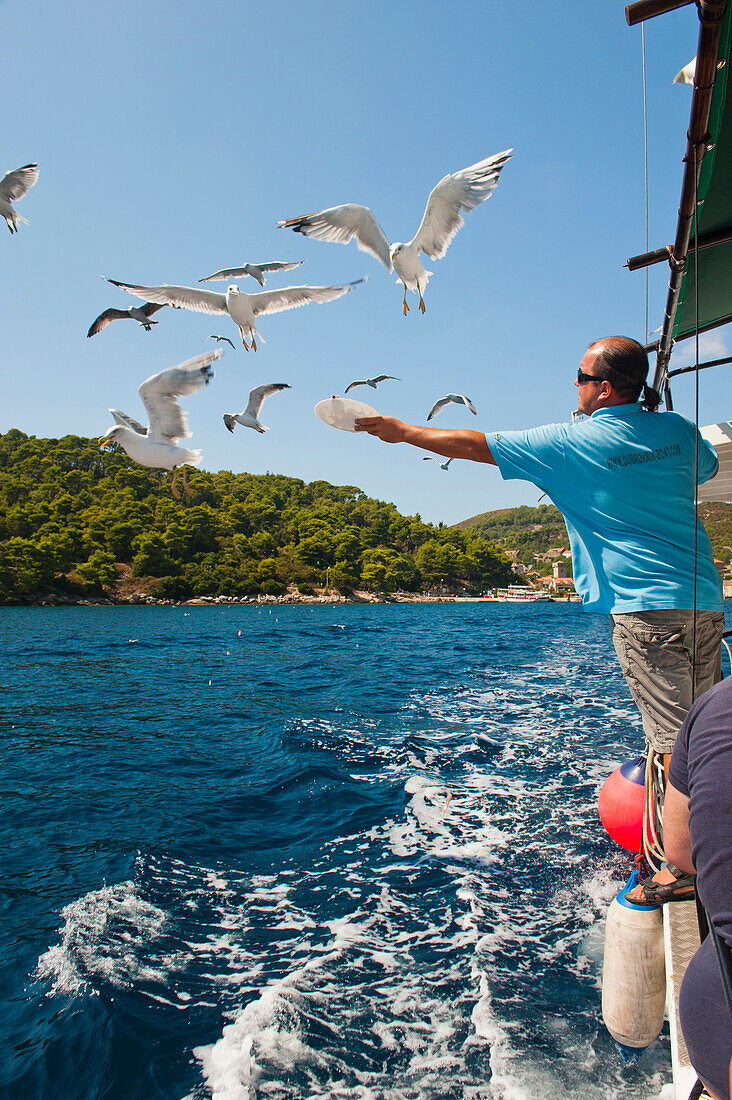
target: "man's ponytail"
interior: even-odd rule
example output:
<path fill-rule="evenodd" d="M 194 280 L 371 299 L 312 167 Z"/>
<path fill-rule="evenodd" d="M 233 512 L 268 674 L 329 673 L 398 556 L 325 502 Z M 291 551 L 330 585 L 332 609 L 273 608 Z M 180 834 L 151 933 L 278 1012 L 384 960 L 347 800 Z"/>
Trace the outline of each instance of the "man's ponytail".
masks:
<path fill-rule="evenodd" d="M 643 387 L 641 405 L 648 411 L 655 411 L 661 402 L 661 396 L 656 390 L 649 386 L 644 384 Z"/>

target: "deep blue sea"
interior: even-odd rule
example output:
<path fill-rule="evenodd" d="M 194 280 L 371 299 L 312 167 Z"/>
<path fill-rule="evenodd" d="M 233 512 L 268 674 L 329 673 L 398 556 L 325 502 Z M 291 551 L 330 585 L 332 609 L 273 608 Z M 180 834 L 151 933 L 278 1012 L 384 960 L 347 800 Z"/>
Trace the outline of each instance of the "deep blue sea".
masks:
<path fill-rule="evenodd" d="M 595 812 L 599 782 L 643 746 L 639 720 L 616 663 L 607 620 L 572 605 L 431 605 L 0 608 L 1 849 L 0 1095 L 20 1100 L 180 1100 L 326 1097 L 395 1100 L 468 1097 L 512 1100 L 656 1096 L 670 1079 L 668 1042 L 663 1036 L 634 1066 L 624 1067 L 601 1023 L 599 986 L 603 914 L 626 874 L 628 859 L 604 836 Z"/>

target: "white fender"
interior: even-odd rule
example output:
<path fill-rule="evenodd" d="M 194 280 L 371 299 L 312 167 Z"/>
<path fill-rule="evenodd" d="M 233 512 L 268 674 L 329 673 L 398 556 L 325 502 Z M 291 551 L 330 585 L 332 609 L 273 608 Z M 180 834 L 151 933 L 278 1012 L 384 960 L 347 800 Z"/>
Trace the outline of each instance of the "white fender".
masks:
<path fill-rule="evenodd" d="M 636 905 L 628 901 L 625 895 L 638 882 L 636 873 L 611 903 L 607 913 L 602 985 L 602 1014 L 607 1029 L 619 1045 L 636 1052 L 648 1046 L 658 1037 L 663 1025 L 666 995 L 665 955 L 662 913 L 660 907 Z"/>

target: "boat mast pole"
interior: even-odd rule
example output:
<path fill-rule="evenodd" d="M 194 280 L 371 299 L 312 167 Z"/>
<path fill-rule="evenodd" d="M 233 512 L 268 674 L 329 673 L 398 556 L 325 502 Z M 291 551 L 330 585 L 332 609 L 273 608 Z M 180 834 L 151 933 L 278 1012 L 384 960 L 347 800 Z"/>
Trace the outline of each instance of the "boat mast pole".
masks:
<path fill-rule="evenodd" d="M 700 26 L 690 119 L 684 163 L 684 172 L 675 241 L 667 258 L 671 270 L 661 336 L 659 340 L 653 387 L 659 394 L 665 391 L 668 404 L 667 370 L 673 344 L 672 335 L 683 278 L 685 274 L 695 207 L 695 196 L 700 171 L 709 140 L 708 127 L 722 25 L 727 6 L 727 0 L 697 0 Z M 684 6 L 668 0 L 657 0 L 652 4 L 642 0 L 638 3 L 626 7 L 626 19 L 630 25 L 678 6 Z"/>

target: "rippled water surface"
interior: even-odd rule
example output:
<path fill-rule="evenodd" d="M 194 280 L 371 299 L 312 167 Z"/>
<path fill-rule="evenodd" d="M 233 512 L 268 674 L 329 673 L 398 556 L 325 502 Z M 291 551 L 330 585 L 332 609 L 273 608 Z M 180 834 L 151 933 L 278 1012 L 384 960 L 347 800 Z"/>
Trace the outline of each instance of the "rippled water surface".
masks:
<path fill-rule="evenodd" d="M 598 985 L 603 915 L 628 862 L 603 835 L 594 811 L 598 784 L 614 766 L 641 749 L 640 724 L 615 662 L 606 618 L 584 614 L 576 605 L 446 605 L 1 609 L 2 858 L 0 980 L 7 1002 L 0 1023 L 0 1092 L 11 1098 L 244 1100 L 256 1097 L 471 1098 L 648 1097 L 669 1081 L 665 1038 L 625 1069 L 601 1023 Z"/>

